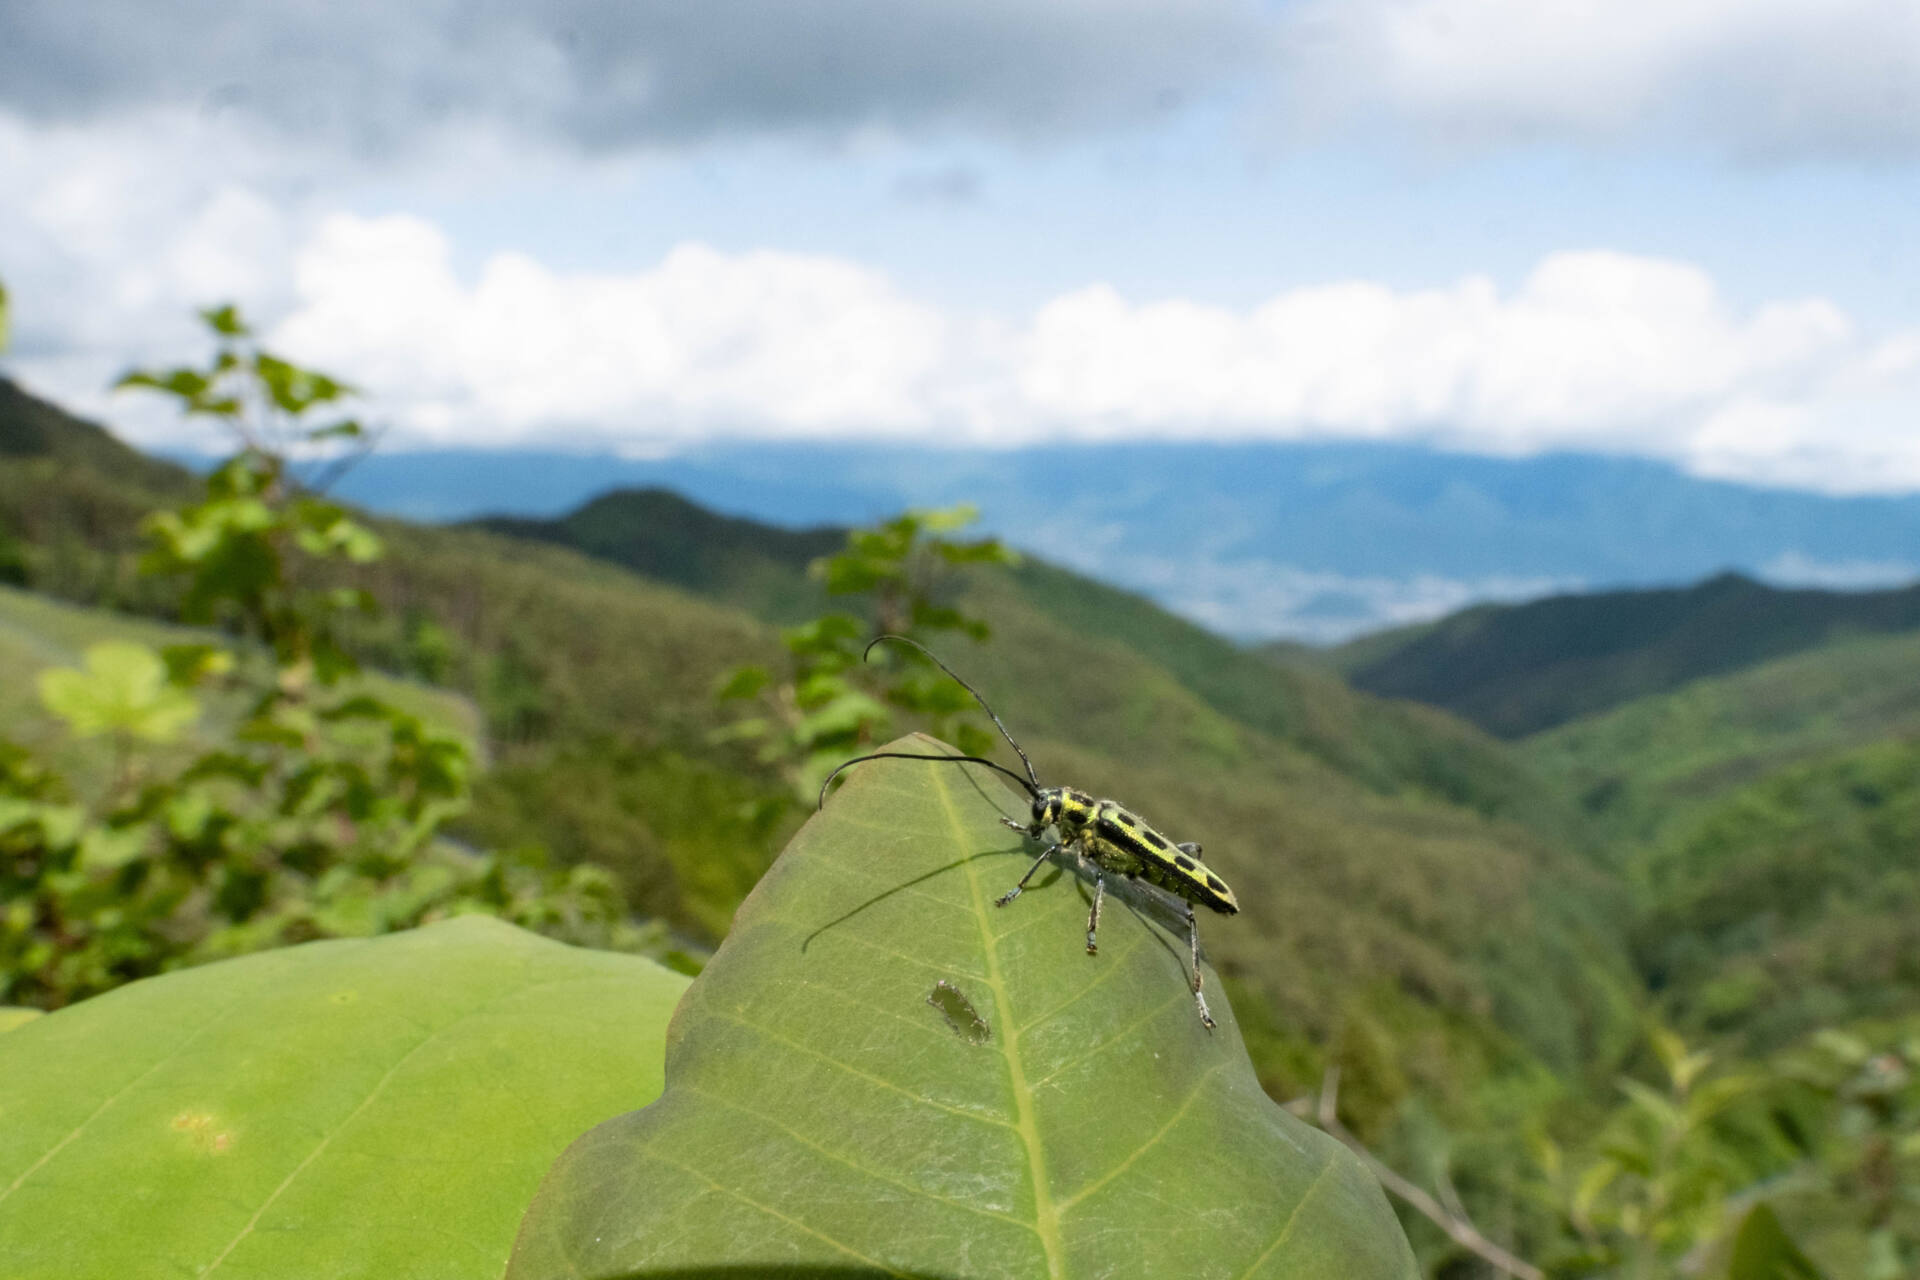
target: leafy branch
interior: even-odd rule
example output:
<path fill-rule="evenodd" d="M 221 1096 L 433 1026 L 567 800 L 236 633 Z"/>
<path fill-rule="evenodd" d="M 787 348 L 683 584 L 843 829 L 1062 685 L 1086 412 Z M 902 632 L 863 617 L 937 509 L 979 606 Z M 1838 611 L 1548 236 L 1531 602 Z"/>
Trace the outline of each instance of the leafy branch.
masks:
<path fill-rule="evenodd" d="M 40 699 L 77 740 L 105 738 L 113 760 L 103 785 L 67 777 L 16 746 L 0 749 L 0 991 L 0 999 L 51 1007 L 170 967 L 312 938 L 374 934 L 465 911 L 485 911 L 583 942 L 635 942 L 612 877 L 590 865 L 550 873 L 539 851 L 473 854 L 439 840 L 442 824 L 466 808 L 474 760 L 466 743 L 376 693 L 337 638 L 344 618 L 375 610 L 367 593 L 337 584 L 346 570 L 381 556 L 381 539 L 344 509 L 295 482 L 289 467 L 294 451 L 363 442 L 357 419 L 335 416 L 350 387 L 265 352 L 232 306 L 202 313 L 219 347 L 210 365 L 128 373 L 118 385 L 170 395 L 187 415 L 215 420 L 239 447 L 209 475 L 201 501 L 148 517 L 143 574 L 177 583 L 180 619 L 220 627 L 235 643 L 201 640 L 158 648 L 116 641 L 89 647 L 81 666 L 42 672 Z"/>
<path fill-rule="evenodd" d="M 922 638 L 954 632 L 980 643 L 990 636 L 989 624 L 952 603 L 947 592 L 954 570 L 967 565 L 1017 563 L 1017 555 L 994 538 L 959 540 L 949 536 L 977 518 L 971 506 L 908 512 L 873 528 L 849 531 L 845 550 L 814 562 L 808 571 L 830 595 L 864 600 L 861 612 L 834 611 L 781 632 L 790 665 L 783 677 L 760 665 L 743 666 L 723 675 L 715 688 L 718 701 L 747 703 L 749 709 L 716 735 L 720 740 L 755 743 L 757 760 L 780 771 L 796 802 L 811 805 L 818 786 L 834 766 L 885 736 L 891 728 L 893 708 L 927 718 L 934 735 L 953 742 L 970 755 L 989 749 L 995 739 L 970 719 L 976 709 L 970 697 L 917 652 L 905 648 L 870 666 L 862 661 L 868 644 L 880 634 L 904 634 Z"/>

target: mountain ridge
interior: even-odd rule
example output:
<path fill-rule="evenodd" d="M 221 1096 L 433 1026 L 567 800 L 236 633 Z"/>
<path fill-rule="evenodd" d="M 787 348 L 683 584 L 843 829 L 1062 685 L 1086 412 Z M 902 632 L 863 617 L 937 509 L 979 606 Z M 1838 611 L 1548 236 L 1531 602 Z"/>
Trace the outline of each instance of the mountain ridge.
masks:
<path fill-rule="evenodd" d="M 1723 572 L 1688 586 L 1561 595 L 1515 605 L 1482 604 L 1419 626 L 1363 637 L 1328 651 L 1320 658 L 1356 687 L 1381 696 L 1416 700 L 1448 710 L 1503 738 L 1526 736 L 1651 695 L 1804 651 L 1853 634 L 1892 634 L 1920 628 L 1920 584 L 1875 592 L 1776 588 L 1734 572 Z M 1269 650 L 1283 660 L 1300 660 L 1296 649 Z"/>
<path fill-rule="evenodd" d="M 977 503 L 985 530 L 1045 559 L 1136 592 L 1243 643 L 1287 636 L 1331 643 L 1404 620 L 1434 618 L 1478 599 L 1525 600 L 1557 591 L 1645 587 L 1690 582 L 1729 567 L 1778 585 L 1883 586 L 1920 573 L 1920 496 L 1832 496 L 1696 478 L 1661 462 L 1582 453 L 1498 459 L 1388 443 L 1086 443 L 999 450 L 735 441 L 659 458 L 474 449 L 375 456 L 343 481 L 340 495 L 374 509 L 438 522 L 496 515 L 558 518 L 609 487 L 666 486 L 715 511 L 787 528 L 871 522 L 907 508 Z"/>

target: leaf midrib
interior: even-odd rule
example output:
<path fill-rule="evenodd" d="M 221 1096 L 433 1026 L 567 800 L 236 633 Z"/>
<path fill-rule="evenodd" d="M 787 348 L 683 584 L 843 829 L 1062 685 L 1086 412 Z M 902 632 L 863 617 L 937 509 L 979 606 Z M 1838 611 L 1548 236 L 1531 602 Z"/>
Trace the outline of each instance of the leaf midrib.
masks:
<path fill-rule="evenodd" d="M 1047 1167 L 1032 1100 L 1020 1055 L 1020 1030 L 1013 1016 L 1009 994 L 1002 974 L 997 940 L 990 927 L 976 869 L 972 858 L 962 862 L 969 886 L 987 968 L 986 981 L 995 998 L 996 1008 L 1002 1012 L 1003 1032 L 1000 1041 L 1016 1112 L 1015 1129 L 1025 1147 L 1034 1191 L 1035 1213 L 1034 1227 L 1047 1261 L 1047 1275 L 1056 1280 L 1064 1275 L 1058 1211 L 1052 1197 Z M 963 843 L 967 835 L 954 805 L 949 780 L 943 775 L 937 779 L 937 789 L 956 844 Z"/>

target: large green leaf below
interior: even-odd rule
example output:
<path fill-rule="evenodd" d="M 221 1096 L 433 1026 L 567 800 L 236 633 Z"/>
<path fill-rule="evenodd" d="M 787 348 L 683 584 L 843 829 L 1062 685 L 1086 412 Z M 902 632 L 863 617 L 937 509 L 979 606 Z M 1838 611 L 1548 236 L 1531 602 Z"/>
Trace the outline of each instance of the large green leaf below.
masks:
<path fill-rule="evenodd" d="M 524 1205 L 555 1155 L 588 1126 L 658 1096 L 665 1024 L 687 980 L 640 958 L 572 949 L 487 918 L 468 917 L 381 939 L 315 943 L 144 980 L 0 1035 L 0 1272 L 9 1280 L 137 1280 L 158 1277 L 492 1280 L 501 1273 Z"/>
<path fill-rule="evenodd" d="M 1091 886 L 1073 872 L 1042 870 L 1028 893 L 1002 910 L 992 904 L 1025 869 L 1032 852 L 997 820 L 1025 804 L 982 768 L 880 761 L 864 765 L 800 833 L 741 908 L 728 939 L 690 991 L 669 1032 L 666 1091 L 655 1104 L 597 1127 L 561 1158 L 528 1211 L 508 1280 L 789 1273 L 991 1277 L 1260 1277 L 1403 1280 L 1416 1274 L 1409 1248 L 1377 1185 L 1344 1147 L 1289 1115 L 1261 1092 L 1225 998 L 1213 987 L 1217 1031 L 1202 1027 L 1187 989 L 1185 933 L 1156 923 L 1153 901 L 1108 895 L 1097 957 L 1082 947 Z M 895 749 L 940 749 L 928 739 L 907 739 Z"/>

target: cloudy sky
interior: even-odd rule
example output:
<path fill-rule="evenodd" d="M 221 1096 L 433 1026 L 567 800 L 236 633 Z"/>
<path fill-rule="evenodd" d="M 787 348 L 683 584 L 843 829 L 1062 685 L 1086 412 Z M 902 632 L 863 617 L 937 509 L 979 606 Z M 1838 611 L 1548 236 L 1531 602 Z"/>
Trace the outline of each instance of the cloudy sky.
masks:
<path fill-rule="evenodd" d="M 147 442 L 182 443 L 177 427 L 100 391 L 127 364 L 197 353 L 190 306 L 238 298 L 288 352 L 359 382 L 399 443 L 569 446 L 657 454 L 712 437 L 928 439 L 989 444 L 1086 439 L 1406 439 L 1501 455 L 1574 448 L 1670 459 L 1696 474 L 1839 492 L 1920 490 L 1920 0 L 1000 0 L 915 4 L 889 0 L 330 0 L 0 0 L 0 268 L 17 308 L 13 374 Z"/>

